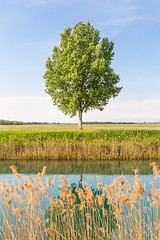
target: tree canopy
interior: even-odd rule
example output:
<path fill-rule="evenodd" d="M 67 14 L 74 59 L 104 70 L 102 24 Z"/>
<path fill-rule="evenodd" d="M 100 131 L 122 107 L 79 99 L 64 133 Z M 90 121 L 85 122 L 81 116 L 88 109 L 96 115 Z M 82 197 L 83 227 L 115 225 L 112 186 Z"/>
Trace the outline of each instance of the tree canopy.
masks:
<path fill-rule="evenodd" d="M 121 87 L 116 86 L 120 80 L 119 76 L 115 73 L 111 66 L 111 62 L 114 55 L 113 49 L 115 44 L 106 37 L 101 40 L 99 34 L 101 33 L 93 27 L 89 22 L 85 23 L 79 22 L 73 28 L 67 27 L 61 35 L 61 39 L 60 46 L 54 46 L 53 51 L 52 58 L 48 58 L 46 62 L 46 71 L 44 75 L 46 89 L 45 90 L 51 97 L 54 105 L 57 105 L 60 110 L 66 114 L 68 114 L 72 117 L 79 113 L 79 129 L 82 129 L 82 113 L 94 109 L 98 109 L 102 111 L 108 103 L 110 98 L 115 98 L 121 90 Z"/>

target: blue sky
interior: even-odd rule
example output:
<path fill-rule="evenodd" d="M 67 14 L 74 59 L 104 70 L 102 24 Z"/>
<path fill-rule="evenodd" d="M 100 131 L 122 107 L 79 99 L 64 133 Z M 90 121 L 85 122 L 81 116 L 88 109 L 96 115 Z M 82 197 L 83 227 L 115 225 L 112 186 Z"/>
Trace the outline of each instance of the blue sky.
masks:
<path fill-rule="evenodd" d="M 60 44 L 60 35 L 66 27 L 73 27 L 77 22 L 81 21 L 85 22 L 90 21 L 93 26 L 100 31 L 100 36 L 109 38 L 115 45 L 114 50 L 115 54 L 112 65 L 115 71 L 120 77 L 121 80 L 119 85 L 123 86 L 123 90 L 116 99 L 110 101 L 109 105 L 106 106 L 103 112 L 97 110 L 91 111 L 84 115 L 84 121 L 139 121 L 143 122 L 160 121 L 160 32 L 160 0 L 95 0 L 4 0 L 0 0 L 0 107 L 0 119 L 31 121 L 72 122 L 77 122 L 77 117 L 71 119 L 70 117 L 57 110 L 57 107 L 53 106 L 50 97 L 44 92 L 45 86 L 43 75 L 45 71 L 45 62 L 52 53 L 53 46 Z"/>

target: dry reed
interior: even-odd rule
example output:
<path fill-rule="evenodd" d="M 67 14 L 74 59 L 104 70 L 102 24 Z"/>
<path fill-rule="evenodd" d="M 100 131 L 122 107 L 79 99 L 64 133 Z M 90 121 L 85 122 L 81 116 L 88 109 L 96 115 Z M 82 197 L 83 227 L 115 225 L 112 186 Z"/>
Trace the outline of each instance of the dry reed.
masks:
<path fill-rule="evenodd" d="M 32 143 L 34 144 L 25 143 L 17 147 L 15 143 L 13 142 L 9 144 L 7 143 L 0 143 L 0 159 L 11 159 L 15 160 L 16 159 L 21 160 L 25 159 L 34 160 L 46 160 L 44 159 L 51 160 L 97 160 L 115 160 L 113 159 L 122 160 L 139 160 L 156 159 L 154 160 L 160 159 L 160 145 L 146 142 L 139 141 L 138 143 L 131 139 L 132 140 L 124 140 L 120 142 L 116 141 L 117 140 L 107 141 L 97 140 L 90 142 L 84 140 L 81 142 L 68 142 L 68 140 L 62 142 L 52 141 L 53 140 L 47 141 L 43 141 L 43 143 Z"/>
<path fill-rule="evenodd" d="M 13 164 L 10 168 L 15 175 L 15 182 L 6 181 L 0 183 L 1 217 L 0 219 L 1 223 L 0 238 L 8 240 L 15 239 L 35 239 L 39 240 L 50 239 L 100 239 L 119 239 L 127 240 L 131 239 L 141 240 L 146 239 L 150 240 L 155 239 L 160 239 L 159 217 L 160 203 L 160 189 L 157 188 L 156 183 L 157 179 L 160 175 L 160 171 L 158 163 L 154 162 L 150 165 L 153 167 L 153 173 L 156 177 L 152 183 L 152 191 L 148 192 L 142 183 L 137 169 L 133 170 L 135 174 L 133 183 L 129 184 L 124 176 L 119 177 L 107 186 L 102 183 L 98 176 L 97 190 L 95 191 L 86 183 L 80 182 L 78 186 L 69 186 L 65 177 L 60 177 L 62 178 L 59 197 L 53 197 L 54 183 L 54 179 L 44 177 L 46 173 L 46 167 L 44 166 L 41 172 L 38 173 L 36 178 L 32 179 L 27 175 L 22 182 L 16 168 Z M 45 203 L 46 208 L 43 207 Z"/>

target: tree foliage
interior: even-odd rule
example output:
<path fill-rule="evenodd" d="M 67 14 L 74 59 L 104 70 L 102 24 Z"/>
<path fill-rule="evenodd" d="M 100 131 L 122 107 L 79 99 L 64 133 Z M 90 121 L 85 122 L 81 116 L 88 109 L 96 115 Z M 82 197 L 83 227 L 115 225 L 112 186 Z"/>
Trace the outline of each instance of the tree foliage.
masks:
<path fill-rule="evenodd" d="M 98 109 L 102 111 L 104 107 L 108 104 L 110 98 L 117 96 L 122 88 L 115 85 L 120 81 L 119 76 L 115 74 L 111 66 L 111 62 L 114 55 L 113 49 L 114 45 L 112 41 L 110 42 L 107 37 L 104 38 L 100 41 L 99 31 L 89 24 L 90 22 L 85 23 L 79 22 L 73 28 L 67 27 L 61 35 L 60 47 L 54 46 L 53 51 L 52 58 L 48 58 L 46 62 L 46 71 L 44 75 L 45 83 L 46 87 L 45 91 L 52 97 L 53 104 L 58 106 L 58 108 L 66 114 L 68 114 L 72 117 L 76 115 L 79 111 L 79 116 L 80 128 L 82 128 L 82 113 L 92 109 Z"/>

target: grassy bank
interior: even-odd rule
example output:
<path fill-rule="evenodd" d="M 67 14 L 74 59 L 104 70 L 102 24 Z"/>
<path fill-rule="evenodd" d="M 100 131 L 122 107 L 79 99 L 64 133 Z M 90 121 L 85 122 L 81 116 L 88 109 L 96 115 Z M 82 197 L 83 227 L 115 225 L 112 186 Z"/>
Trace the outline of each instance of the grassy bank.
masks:
<path fill-rule="evenodd" d="M 85 131 L 65 131 L 61 130 L 57 131 L 36 131 L 18 130 L 20 131 L 12 130 L 7 130 L 5 131 L 0 131 L 0 159 L 18 159 L 57 160 L 111 160 L 118 159 L 116 160 L 135 159 L 135 160 L 142 159 L 160 159 L 160 130 L 107 130 Z"/>
<path fill-rule="evenodd" d="M 156 176 L 152 185 L 151 192 L 147 191 L 145 186 L 142 182 L 137 169 L 136 168 L 133 183 L 129 183 L 125 177 L 121 176 L 117 178 L 109 185 L 104 185 L 97 176 L 97 188 L 93 189 L 86 183 L 79 183 L 79 185 L 68 185 L 66 178 L 63 175 L 60 188 L 60 193 L 58 197 L 54 197 L 54 179 L 45 176 L 46 170 L 45 165 L 40 173 L 38 173 L 36 178 L 32 179 L 27 176 L 21 179 L 16 167 L 12 165 L 11 168 L 15 176 L 15 182 L 6 181 L 0 183 L 0 222 L 1 226 L 0 231 L 0 239 L 14 240 L 36 239 L 42 240 L 46 239 L 50 240 L 55 239 L 59 240 L 66 239 L 80 240 L 85 239 L 87 240 L 92 239 L 96 240 L 103 239 L 119 239 L 130 240 L 137 239 L 142 240 L 151 239 L 160 239 L 159 219 L 160 199 L 160 190 L 156 186 L 156 182 L 160 175 L 160 169 L 156 162 L 151 164 L 153 168 L 153 172 Z"/>

